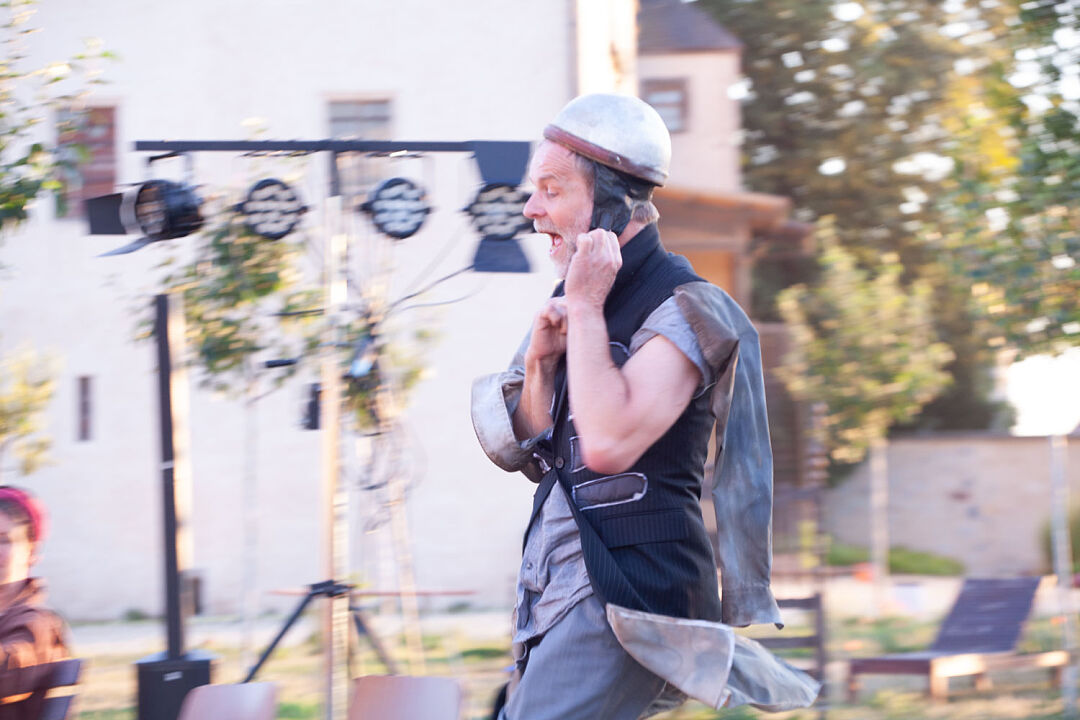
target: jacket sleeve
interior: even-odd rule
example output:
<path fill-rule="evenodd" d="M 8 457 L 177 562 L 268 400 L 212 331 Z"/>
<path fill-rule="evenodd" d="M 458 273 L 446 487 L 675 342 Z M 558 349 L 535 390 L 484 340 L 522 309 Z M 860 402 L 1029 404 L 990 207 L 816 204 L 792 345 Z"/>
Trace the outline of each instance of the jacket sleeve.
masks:
<path fill-rule="evenodd" d="M 677 303 L 697 336 L 706 359 L 716 370 L 716 381 L 709 401 L 716 420 L 716 454 L 712 495 L 718 530 L 723 623 L 738 626 L 761 623 L 783 624 L 771 588 L 772 457 L 758 333 L 737 303 L 726 292 L 705 282 L 694 282 L 676 288 Z"/>
<path fill-rule="evenodd" d="M 512 418 L 520 401 L 524 380 L 524 350 L 520 349 L 506 371 L 480 377 L 473 381 L 471 397 L 471 415 L 473 427 L 481 447 L 492 462 L 502 469 L 511 472 L 520 471 L 533 482 L 539 482 L 544 472 L 534 454 L 535 445 L 550 435 L 550 428 L 536 437 L 519 442 L 514 433 Z M 526 347 L 529 339 L 528 335 L 522 347 Z"/>
<path fill-rule="evenodd" d="M 0 698 L 34 691 L 46 680 L 51 670 L 48 664 L 67 656 L 63 622 L 51 611 L 34 609 L 18 613 L 18 618 L 8 618 L 0 635 Z"/>

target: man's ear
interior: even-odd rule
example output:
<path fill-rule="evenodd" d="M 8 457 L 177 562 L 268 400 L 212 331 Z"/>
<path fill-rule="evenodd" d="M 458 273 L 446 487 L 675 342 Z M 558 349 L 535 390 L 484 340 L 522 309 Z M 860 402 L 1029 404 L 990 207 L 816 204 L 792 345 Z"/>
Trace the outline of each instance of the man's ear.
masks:
<path fill-rule="evenodd" d="M 32 543 L 28 560 L 28 565 L 31 567 L 35 565 L 39 558 L 39 543 L 35 541 Z"/>

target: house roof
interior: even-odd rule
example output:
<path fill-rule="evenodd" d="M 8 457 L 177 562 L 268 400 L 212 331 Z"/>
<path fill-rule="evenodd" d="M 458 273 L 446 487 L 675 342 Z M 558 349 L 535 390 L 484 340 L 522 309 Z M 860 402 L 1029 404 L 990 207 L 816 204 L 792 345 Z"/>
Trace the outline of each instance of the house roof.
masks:
<path fill-rule="evenodd" d="M 814 225 L 789 219 L 793 204 L 789 198 L 769 194 L 743 191 L 727 192 L 706 192 L 668 186 L 656 189 L 653 198 L 664 222 L 665 242 L 671 249 L 680 252 L 697 245 L 701 238 L 701 229 L 708 228 L 708 249 L 726 249 L 741 253 L 752 251 L 752 247 L 767 245 L 771 254 L 798 256 L 809 254 L 812 250 L 812 240 Z"/>
<path fill-rule="evenodd" d="M 640 54 L 657 54 L 701 51 L 736 50 L 742 47 L 741 42 L 718 22 L 710 13 L 697 7 L 696 3 L 679 0 L 641 0 L 638 16 L 638 49 Z"/>

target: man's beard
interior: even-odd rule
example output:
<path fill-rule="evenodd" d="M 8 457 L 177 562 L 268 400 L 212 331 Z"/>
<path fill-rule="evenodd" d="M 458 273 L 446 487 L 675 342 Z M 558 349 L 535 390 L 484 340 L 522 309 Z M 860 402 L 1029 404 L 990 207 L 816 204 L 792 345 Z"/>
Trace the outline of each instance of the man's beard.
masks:
<path fill-rule="evenodd" d="M 577 250 L 576 242 L 573 242 L 563 237 L 563 244 L 557 255 L 551 256 L 555 267 L 557 277 L 561 280 L 565 280 L 572 259 Z"/>

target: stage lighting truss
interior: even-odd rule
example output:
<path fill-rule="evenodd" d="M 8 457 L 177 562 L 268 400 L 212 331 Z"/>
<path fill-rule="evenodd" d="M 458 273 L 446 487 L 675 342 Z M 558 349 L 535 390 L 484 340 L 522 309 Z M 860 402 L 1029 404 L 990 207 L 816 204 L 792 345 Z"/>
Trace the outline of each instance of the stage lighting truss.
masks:
<path fill-rule="evenodd" d="M 471 204 L 464 209 L 470 216 L 475 228 L 482 238 L 497 240 L 508 240 L 520 233 L 531 230 L 532 222 L 523 216 L 524 207 L 529 198 L 529 194 L 511 185 L 492 183 L 481 187 Z"/>
<path fill-rule="evenodd" d="M 258 182 L 250 189 L 246 199 L 236 206 L 236 210 L 244 216 L 246 226 L 253 232 L 268 239 L 275 240 L 281 239 L 293 231 L 308 208 L 302 203 L 297 192 L 289 185 L 279 179 L 267 178 Z"/>
<path fill-rule="evenodd" d="M 420 228 L 432 209 L 427 203 L 424 189 L 412 181 L 405 178 L 395 177 L 382 182 L 372 190 L 367 201 L 360 206 L 360 210 L 370 215 L 373 223 L 379 231 L 395 239 L 405 239 L 415 234 Z"/>

